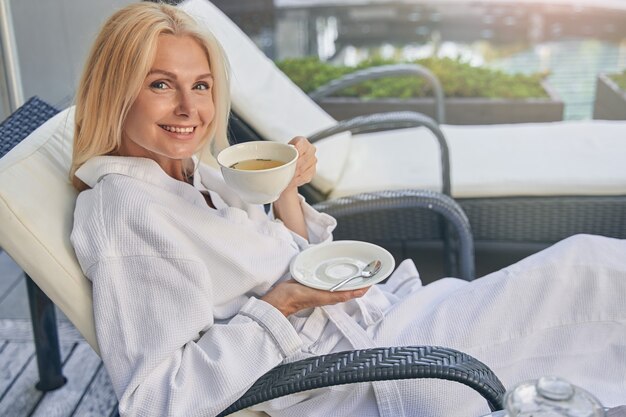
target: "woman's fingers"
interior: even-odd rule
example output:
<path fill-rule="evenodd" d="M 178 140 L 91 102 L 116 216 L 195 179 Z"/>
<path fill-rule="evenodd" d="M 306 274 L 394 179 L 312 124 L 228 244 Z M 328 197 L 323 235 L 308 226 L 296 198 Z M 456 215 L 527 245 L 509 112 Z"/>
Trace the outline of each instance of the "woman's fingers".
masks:
<path fill-rule="evenodd" d="M 316 172 L 317 157 L 315 156 L 316 148 L 304 137 L 299 136 L 292 139 L 289 143 L 296 147 L 299 153 L 299 157 L 297 163 L 295 176 L 290 185 L 298 187 L 310 182 L 314 176 Z"/>
<path fill-rule="evenodd" d="M 315 307 L 340 303 L 363 296 L 370 287 L 355 290 L 341 291 L 333 292 L 311 288 L 303 285 L 292 279 L 279 284 L 267 293 L 262 299 L 271 304 L 279 310 L 286 316 L 302 310 Z"/>
<path fill-rule="evenodd" d="M 364 288 L 356 290 L 338 291 L 333 292 L 327 291 L 321 291 L 323 294 L 320 299 L 325 302 L 323 305 L 335 304 L 347 301 L 354 298 L 358 298 L 362 296 L 366 293 L 369 288 Z"/>
<path fill-rule="evenodd" d="M 312 180 L 315 175 L 316 171 L 316 165 L 317 161 L 318 160 L 314 159 L 306 162 L 308 165 L 300 167 L 296 172 L 294 176 L 294 183 L 298 186 L 304 185 Z"/>
<path fill-rule="evenodd" d="M 292 144 L 298 150 L 300 159 L 305 159 L 315 155 L 316 149 L 305 137 L 298 136 L 289 141 L 289 144 Z"/>

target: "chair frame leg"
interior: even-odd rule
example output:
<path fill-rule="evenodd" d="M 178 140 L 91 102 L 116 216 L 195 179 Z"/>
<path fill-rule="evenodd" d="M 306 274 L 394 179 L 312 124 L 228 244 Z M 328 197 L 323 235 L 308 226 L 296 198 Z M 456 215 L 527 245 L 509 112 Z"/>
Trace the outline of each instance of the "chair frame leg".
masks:
<path fill-rule="evenodd" d="M 40 380 L 36 385 L 36 388 L 41 391 L 49 391 L 57 389 L 64 385 L 68 380 L 63 376 L 55 308 L 54 304 L 26 273 L 25 274 L 32 325 Z"/>
<path fill-rule="evenodd" d="M 452 277 L 458 277 L 460 273 L 459 263 L 457 257 L 457 252 L 458 250 L 456 241 L 453 234 L 453 229 L 444 216 L 440 214 L 439 219 L 439 225 L 441 233 L 443 237 L 443 246 L 444 272 L 445 276 Z"/>

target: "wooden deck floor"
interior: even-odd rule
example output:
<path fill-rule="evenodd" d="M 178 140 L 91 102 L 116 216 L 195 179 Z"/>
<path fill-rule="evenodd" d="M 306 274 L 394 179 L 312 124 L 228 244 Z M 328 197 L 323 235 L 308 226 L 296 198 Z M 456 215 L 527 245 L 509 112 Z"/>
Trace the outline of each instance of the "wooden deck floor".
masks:
<path fill-rule="evenodd" d="M 100 359 L 63 315 L 58 313 L 59 334 L 63 367 L 63 372 L 68 381 L 64 386 L 54 391 L 43 393 L 35 388 L 38 378 L 37 364 L 26 295 L 26 288 L 22 272 L 5 253 L 1 251 L 0 256 L 0 417 L 25 417 L 29 416 L 44 417 L 109 417 L 115 413 L 117 402 L 108 377 Z"/>

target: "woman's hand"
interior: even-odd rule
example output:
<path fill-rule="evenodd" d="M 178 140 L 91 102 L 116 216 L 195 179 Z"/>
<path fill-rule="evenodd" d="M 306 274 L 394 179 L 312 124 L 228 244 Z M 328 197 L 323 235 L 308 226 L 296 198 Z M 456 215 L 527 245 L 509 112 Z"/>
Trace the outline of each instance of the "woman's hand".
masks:
<path fill-rule="evenodd" d="M 298 151 L 299 155 L 296 165 L 296 170 L 293 178 L 287 187 L 281 194 L 278 200 L 273 203 L 274 215 L 284 223 L 286 227 L 308 240 L 308 235 L 303 213 L 300 204 L 300 199 L 298 193 L 298 187 L 311 181 L 316 171 L 317 159 L 315 155 L 316 149 L 306 138 L 300 136 L 292 139 L 289 143 L 295 147 Z"/>
<path fill-rule="evenodd" d="M 310 182 L 313 178 L 316 172 L 317 159 L 315 155 L 316 149 L 305 137 L 299 136 L 288 142 L 298 150 L 299 155 L 294 176 L 292 180 L 285 191 L 289 192 L 289 190 L 295 190 L 299 187 Z"/>
<path fill-rule="evenodd" d="M 311 288 L 303 285 L 292 279 L 278 284 L 260 299 L 272 305 L 287 317 L 292 314 L 304 309 L 327 305 L 335 304 L 363 296 L 368 291 L 369 287 L 355 290 L 333 292 Z"/>

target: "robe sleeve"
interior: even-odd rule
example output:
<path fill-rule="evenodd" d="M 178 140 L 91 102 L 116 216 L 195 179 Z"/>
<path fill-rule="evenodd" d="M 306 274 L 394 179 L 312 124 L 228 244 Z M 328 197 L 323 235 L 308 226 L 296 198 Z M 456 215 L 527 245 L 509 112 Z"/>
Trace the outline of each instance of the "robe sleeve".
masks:
<path fill-rule="evenodd" d="M 210 274 L 202 262 L 176 257 L 126 256 L 105 258 L 92 266 L 87 272 L 93 283 L 94 310 L 98 342 L 104 362 L 119 400 L 120 413 L 124 416 L 167 416 L 216 415 L 237 399 L 261 376 L 301 348 L 301 340 L 288 320 L 277 310 L 263 301 L 252 297 L 228 323 L 214 323 L 212 311 L 215 296 Z"/>
<path fill-rule="evenodd" d="M 332 231 L 336 228 L 337 222 L 335 218 L 325 213 L 321 213 L 315 209 L 300 195 L 299 198 L 304 217 L 309 239 L 308 241 L 293 231 L 291 233 L 297 245 L 303 250 L 312 245 L 332 241 Z M 270 211 L 268 214 L 271 219 L 281 221 L 274 216 L 273 205 L 270 205 Z"/>

